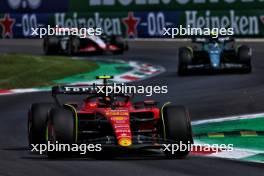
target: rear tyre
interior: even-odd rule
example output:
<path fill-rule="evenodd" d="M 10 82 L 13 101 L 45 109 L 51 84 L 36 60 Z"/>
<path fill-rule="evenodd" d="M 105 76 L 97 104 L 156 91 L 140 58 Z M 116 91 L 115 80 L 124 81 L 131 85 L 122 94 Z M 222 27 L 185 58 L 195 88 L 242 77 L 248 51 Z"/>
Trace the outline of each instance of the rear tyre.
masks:
<path fill-rule="evenodd" d="M 71 56 L 77 54 L 79 49 L 80 43 L 80 39 L 78 37 L 74 36 L 70 36 L 67 46 L 67 55 Z"/>
<path fill-rule="evenodd" d="M 43 47 L 44 53 L 47 55 L 57 54 L 59 49 L 59 39 L 55 36 L 47 36 L 44 38 Z"/>
<path fill-rule="evenodd" d="M 239 62 L 243 64 L 244 66 L 244 68 L 242 70 L 243 73 L 250 73 L 252 71 L 251 60 L 251 50 L 248 46 L 244 45 L 243 45 L 239 47 L 238 50 L 238 56 Z"/>
<path fill-rule="evenodd" d="M 112 54 L 123 54 L 125 50 L 128 50 L 128 45 L 127 43 L 122 36 L 112 36 L 110 42 L 110 44 L 112 44 L 118 47 L 120 49 L 112 52 L 114 53 Z"/>
<path fill-rule="evenodd" d="M 189 114 L 188 110 L 183 106 L 168 105 L 163 108 L 163 113 L 162 111 L 163 117 L 163 121 L 165 122 L 161 122 L 164 124 L 163 128 L 163 132 L 165 132 L 165 134 L 163 134 L 163 137 L 168 140 L 171 140 L 176 142 L 176 144 L 180 144 L 180 143 L 186 146 L 187 147 L 182 149 L 184 150 L 177 150 L 174 154 L 170 151 L 164 151 L 165 155 L 171 158 L 183 158 L 187 156 L 189 154 L 190 150 L 189 150 L 191 145 L 189 144 L 193 144 L 193 141 L 192 132 Z"/>
<path fill-rule="evenodd" d="M 178 66 L 178 75 L 182 76 L 187 74 L 188 72 L 188 67 L 187 69 L 188 64 L 190 64 L 192 60 L 192 52 L 190 51 L 191 50 L 185 47 L 179 49 L 179 54 L 178 59 L 179 57 Z"/>
<path fill-rule="evenodd" d="M 30 110 L 29 108 L 28 117 L 28 137 L 29 145 L 31 148 L 31 144 L 43 144 L 47 141 L 45 139 L 46 125 L 48 117 L 48 113 L 51 108 L 56 106 L 52 103 L 35 103 L 33 104 L 32 104 Z"/>
<path fill-rule="evenodd" d="M 47 124 L 47 141 L 48 141 L 52 144 L 56 144 L 56 142 L 59 144 L 65 144 L 70 146 L 71 144 L 75 143 L 76 139 L 77 131 L 76 133 L 75 119 L 74 114 L 69 110 L 61 108 L 54 108 L 50 111 Z M 65 151 L 57 151 L 53 150 L 55 151 L 47 151 L 48 158 L 49 157 L 53 157 L 51 158 L 62 156 L 62 155 L 70 152 Z"/>

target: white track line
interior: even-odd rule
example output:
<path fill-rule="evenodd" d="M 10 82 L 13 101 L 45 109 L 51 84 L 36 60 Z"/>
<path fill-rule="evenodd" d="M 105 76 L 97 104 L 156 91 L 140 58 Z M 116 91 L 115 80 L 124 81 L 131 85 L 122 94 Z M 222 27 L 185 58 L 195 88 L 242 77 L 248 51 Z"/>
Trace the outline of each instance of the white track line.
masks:
<path fill-rule="evenodd" d="M 210 119 L 202 120 L 194 121 L 193 120 L 192 125 L 197 125 L 201 124 L 210 123 L 221 122 L 226 121 L 239 120 L 244 119 L 259 118 L 264 117 L 264 113 L 258 113 L 256 114 L 250 114 L 240 115 L 236 115 L 228 117 L 223 117 Z"/>

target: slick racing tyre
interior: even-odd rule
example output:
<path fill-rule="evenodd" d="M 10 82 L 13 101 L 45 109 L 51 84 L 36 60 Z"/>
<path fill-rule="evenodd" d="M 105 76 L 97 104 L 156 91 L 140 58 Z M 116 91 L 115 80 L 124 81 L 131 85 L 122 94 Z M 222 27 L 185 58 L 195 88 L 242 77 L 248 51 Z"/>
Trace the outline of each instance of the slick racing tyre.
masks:
<path fill-rule="evenodd" d="M 76 128 L 75 123 L 75 116 L 72 111 L 67 109 L 61 108 L 53 108 L 49 113 L 49 115 L 47 125 L 47 141 L 48 141 L 52 144 L 56 144 L 57 141 L 58 143 L 59 144 L 70 144 L 68 145 L 75 143 L 77 136 Z M 57 151 L 53 150 L 55 151 L 47 151 L 47 155 L 50 157 L 57 157 L 62 155 L 68 153 L 67 151 Z"/>
<path fill-rule="evenodd" d="M 46 142 L 45 138 L 46 130 L 46 126 L 48 115 L 49 110 L 53 107 L 55 107 L 56 106 L 52 103 L 35 103 L 33 104 L 32 104 L 30 110 L 29 108 L 28 117 L 28 137 L 29 145 L 31 148 L 31 144 L 43 144 Z"/>
<path fill-rule="evenodd" d="M 244 64 L 244 66 L 242 70 L 242 72 L 250 73 L 252 69 L 251 62 L 251 49 L 247 46 L 243 45 L 239 47 L 238 50 L 238 58 L 240 63 L 243 64 Z"/>
<path fill-rule="evenodd" d="M 122 36 L 111 36 L 110 44 L 112 44 L 118 47 L 120 49 L 112 52 L 114 53 L 112 54 L 123 54 L 125 50 L 128 50 L 128 45 L 127 43 Z"/>
<path fill-rule="evenodd" d="M 67 55 L 71 56 L 77 54 L 79 49 L 80 43 L 80 39 L 78 37 L 74 36 L 70 36 L 69 39 L 68 43 L 67 44 Z"/>
<path fill-rule="evenodd" d="M 59 49 L 60 51 L 59 44 L 59 39 L 55 36 L 47 36 L 44 38 L 43 47 L 44 53 L 47 55 L 55 54 L 58 53 Z"/>
<path fill-rule="evenodd" d="M 185 148 L 183 148 L 172 153 L 172 151 L 164 151 L 165 155 L 171 158 L 182 158 L 186 157 L 189 153 L 190 151 L 190 147 L 193 142 L 192 132 L 189 114 L 187 109 L 183 106 L 168 105 L 163 108 L 161 112 L 162 114 L 163 132 L 163 139 L 171 141 L 175 141 L 174 144 L 178 144 L 178 147 L 181 144 L 185 145 Z"/>
<path fill-rule="evenodd" d="M 182 75 L 180 76 L 186 75 L 188 70 L 187 71 L 188 67 L 187 69 L 188 64 L 190 64 L 192 60 L 192 52 L 186 47 L 181 48 L 179 49 L 179 53 L 178 58 L 179 58 L 178 65 L 178 75 Z"/>

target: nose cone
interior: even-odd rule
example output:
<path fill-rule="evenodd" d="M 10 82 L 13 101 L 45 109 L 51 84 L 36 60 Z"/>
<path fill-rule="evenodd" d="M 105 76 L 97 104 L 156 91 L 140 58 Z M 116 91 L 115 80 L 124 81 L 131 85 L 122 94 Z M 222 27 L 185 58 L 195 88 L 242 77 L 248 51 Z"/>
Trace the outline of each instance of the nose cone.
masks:
<path fill-rule="evenodd" d="M 132 144 L 132 140 L 129 138 L 121 138 L 118 140 L 118 144 L 123 147 L 127 147 L 131 145 Z"/>
<path fill-rule="evenodd" d="M 211 65 L 215 68 L 218 68 L 220 65 L 220 55 L 218 51 L 214 51 L 214 53 L 211 53 L 210 56 Z"/>
<path fill-rule="evenodd" d="M 129 147 L 131 144 L 132 146 L 132 135 L 130 125 L 130 119 L 129 112 L 126 110 L 109 110 L 107 114 L 109 115 L 109 119 L 115 134 L 117 141 L 118 145 L 124 147 Z"/>

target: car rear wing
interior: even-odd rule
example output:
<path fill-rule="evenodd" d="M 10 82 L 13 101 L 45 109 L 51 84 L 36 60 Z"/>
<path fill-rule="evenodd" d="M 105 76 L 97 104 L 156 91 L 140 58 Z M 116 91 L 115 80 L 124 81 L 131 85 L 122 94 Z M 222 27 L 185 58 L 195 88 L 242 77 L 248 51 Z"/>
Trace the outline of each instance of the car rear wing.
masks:
<path fill-rule="evenodd" d="M 100 95 L 97 93 L 98 88 L 96 84 L 91 84 L 93 85 L 61 85 L 52 87 L 52 96 L 54 99 L 56 104 L 59 105 L 60 105 L 59 99 L 58 99 L 57 95 Z"/>
<path fill-rule="evenodd" d="M 133 97 L 134 93 L 129 93 L 121 92 L 120 94 L 120 87 L 125 86 L 125 84 L 121 83 L 123 84 L 111 83 L 107 83 L 107 80 L 115 78 L 112 76 L 105 75 L 101 76 L 96 76 L 97 81 L 98 79 L 103 80 L 103 84 L 98 84 L 96 83 L 84 85 L 60 85 L 52 87 L 52 96 L 55 100 L 55 102 L 59 104 L 59 102 L 57 96 L 58 95 L 62 94 L 67 95 L 81 95 L 100 96 L 118 96 Z M 111 87 L 112 85 L 113 89 L 109 92 L 107 91 L 109 86 Z M 116 88 L 118 88 L 119 92 L 115 92 Z"/>
<path fill-rule="evenodd" d="M 119 93 L 114 91 L 115 86 L 119 88 L 118 89 L 119 91 L 120 87 L 126 85 L 124 84 L 118 84 L 114 83 L 110 84 L 97 84 L 93 83 L 95 84 L 85 85 L 61 85 L 52 87 L 52 96 L 55 97 L 56 97 L 56 95 L 64 94 L 65 95 L 85 95 L 83 94 L 90 95 L 94 95 L 105 96 L 107 92 L 106 90 L 108 86 L 112 87 L 114 88 L 110 90 L 113 91 L 113 94 L 120 95 L 122 94 L 128 96 L 133 95 L 133 93 Z M 110 92 L 107 93 L 110 94 Z"/>
<path fill-rule="evenodd" d="M 208 36 L 198 36 L 200 37 L 196 37 L 192 38 L 192 42 L 195 43 L 206 43 L 210 41 L 210 37 Z M 216 41 L 226 43 L 235 41 L 233 40 L 235 39 L 231 36 L 218 36 L 220 37 L 213 39 Z"/>
<path fill-rule="evenodd" d="M 115 93 L 115 92 L 107 94 L 106 88 L 108 88 L 105 86 L 114 86 L 111 84 L 94 84 L 90 85 L 83 85 L 79 86 L 75 85 L 61 85 L 52 87 L 52 96 L 54 99 L 56 104 L 60 105 L 59 99 L 58 99 L 57 95 L 86 95 L 92 97 L 103 97 L 108 96 L 115 97 L 120 96 L 128 98 L 134 97 L 132 96 L 135 94 L 131 93 Z"/>
<path fill-rule="evenodd" d="M 54 96 L 58 94 L 94 94 L 98 92 L 99 87 L 107 86 L 111 85 L 107 83 L 108 78 L 109 79 L 113 79 L 114 78 L 113 76 L 104 75 L 100 76 L 96 76 L 96 79 L 100 79 L 103 80 L 103 84 L 97 84 L 83 85 L 61 85 L 52 87 L 52 95 Z"/>
<path fill-rule="evenodd" d="M 220 37 L 217 39 L 221 42 L 228 43 L 229 42 L 233 42 L 236 40 L 234 38 L 230 36 L 225 36 L 227 37 Z"/>
<path fill-rule="evenodd" d="M 76 85 L 72 85 L 56 86 L 52 87 L 52 95 L 55 96 L 59 94 L 77 94 L 75 95 L 80 94 L 94 94 L 96 93 L 98 88 L 96 84 L 91 84 L 93 85 L 82 85 L 78 86 Z"/>
<path fill-rule="evenodd" d="M 208 41 L 207 38 L 203 37 L 194 37 L 193 39 L 192 37 L 192 42 L 195 43 L 204 43 Z"/>

